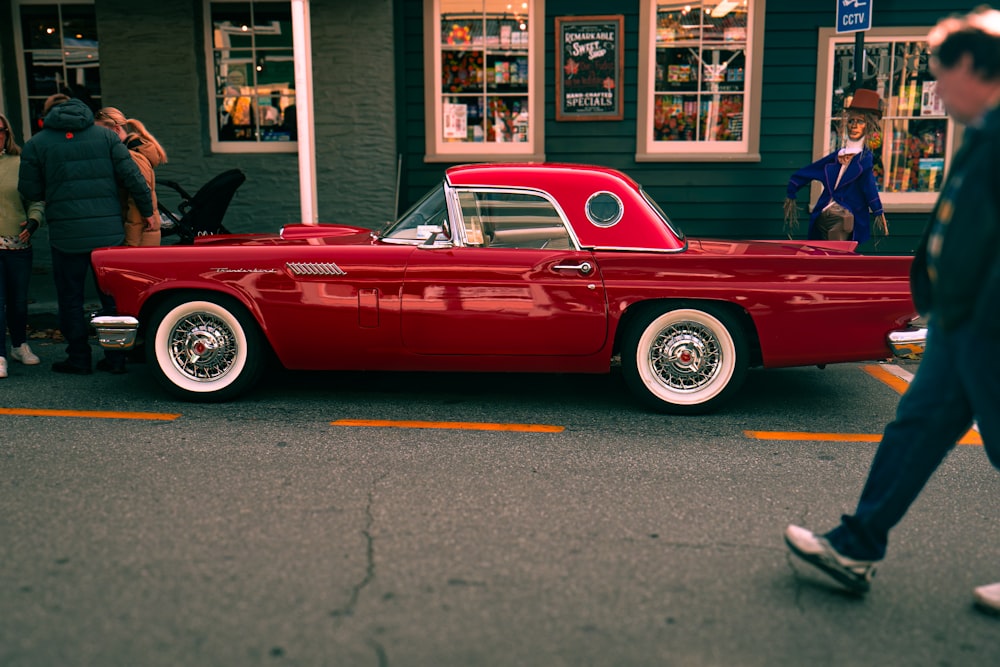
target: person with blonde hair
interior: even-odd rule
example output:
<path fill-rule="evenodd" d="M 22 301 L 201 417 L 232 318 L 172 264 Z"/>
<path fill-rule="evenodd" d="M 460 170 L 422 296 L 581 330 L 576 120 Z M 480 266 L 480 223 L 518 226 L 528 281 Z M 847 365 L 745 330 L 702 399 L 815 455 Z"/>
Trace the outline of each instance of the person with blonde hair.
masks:
<path fill-rule="evenodd" d="M 42 222 L 44 205 L 40 202 L 26 202 L 17 190 L 18 173 L 20 165 L 20 148 L 13 138 L 13 131 L 6 116 L 0 113 L 0 378 L 8 377 L 6 334 L 9 327 L 11 342 L 10 357 L 26 365 L 38 365 L 40 361 L 27 344 L 28 291 L 33 259 L 31 237 Z"/>
<path fill-rule="evenodd" d="M 154 170 L 162 164 L 167 162 L 167 156 L 165 151 L 156 139 L 139 120 L 127 118 L 123 112 L 114 107 L 104 107 L 95 113 L 95 123 L 114 131 L 129 150 L 133 160 L 139 168 L 149 187 L 152 194 L 154 209 L 157 205 Z M 134 200 L 126 190 L 121 189 L 122 198 L 125 238 L 125 246 L 155 246 L 160 244 L 161 234 L 158 224 L 148 227 Z"/>

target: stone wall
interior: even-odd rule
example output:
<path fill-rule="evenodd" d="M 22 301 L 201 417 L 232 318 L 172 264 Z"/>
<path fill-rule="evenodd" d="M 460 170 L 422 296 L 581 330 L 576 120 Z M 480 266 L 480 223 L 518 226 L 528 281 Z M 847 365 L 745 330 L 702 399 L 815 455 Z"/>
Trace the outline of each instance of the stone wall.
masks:
<path fill-rule="evenodd" d="M 157 175 L 181 183 L 191 192 L 220 172 L 235 167 L 245 170 L 248 179 L 238 192 L 224 221 L 231 231 L 276 231 L 281 225 L 300 220 L 298 154 L 211 153 L 210 145 L 211 110 L 206 84 L 204 21 L 201 2 L 134 3 L 129 0 L 97 0 L 103 104 L 120 107 L 130 116 L 142 120 L 166 149 L 170 160 Z M 392 1 L 370 0 L 361 4 L 350 0 L 312 0 L 311 23 L 318 209 L 320 221 L 342 222 L 375 228 L 392 215 L 396 159 Z"/>

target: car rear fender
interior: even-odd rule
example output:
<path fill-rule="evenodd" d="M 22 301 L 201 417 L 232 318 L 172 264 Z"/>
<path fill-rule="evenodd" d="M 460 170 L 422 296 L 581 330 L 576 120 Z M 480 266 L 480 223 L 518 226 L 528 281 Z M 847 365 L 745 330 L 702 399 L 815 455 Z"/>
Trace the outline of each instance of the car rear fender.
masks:
<path fill-rule="evenodd" d="M 682 308 L 702 308 L 706 306 L 722 310 L 732 315 L 740 325 L 741 331 L 745 336 L 750 354 L 749 366 L 754 367 L 762 364 L 762 353 L 758 333 L 752 318 L 747 311 L 738 305 L 724 300 L 683 298 L 685 299 L 653 299 L 640 301 L 629 305 L 618 320 L 615 332 L 613 355 L 620 354 L 621 339 L 625 331 L 627 331 L 632 321 L 641 318 L 651 310 L 662 312 Z"/>

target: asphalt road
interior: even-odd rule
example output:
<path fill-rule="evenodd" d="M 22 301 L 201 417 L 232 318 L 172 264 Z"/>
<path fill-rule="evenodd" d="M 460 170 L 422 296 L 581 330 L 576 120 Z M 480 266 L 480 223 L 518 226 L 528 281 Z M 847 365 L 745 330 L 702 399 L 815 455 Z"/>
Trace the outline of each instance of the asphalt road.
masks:
<path fill-rule="evenodd" d="M 825 530 L 854 504 L 876 444 L 870 441 L 892 415 L 899 394 L 858 364 L 752 373 L 741 395 L 718 415 L 671 418 L 639 410 L 618 377 L 273 373 L 265 387 L 238 403 L 201 405 L 174 401 L 156 387 L 141 363 L 124 376 L 64 377 L 47 370 L 62 354 L 61 345 L 34 340 L 43 367 L 11 366 L 11 377 L 0 381 L 2 485 L 0 509 L 0 664 L 5 666 L 146 665 L 512 665 L 821 666 L 826 665 L 995 666 L 1000 655 L 1000 621 L 971 607 L 971 588 L 1000 578 L 1000 477 L 977 445 L 958 446 L 894 535 L 889 554 L 867 599 L 851 597 L 788 557 L 780 536 L 788 522 Z M 341 425 L 347 419 L 550 426 L 549 432 Z"/>

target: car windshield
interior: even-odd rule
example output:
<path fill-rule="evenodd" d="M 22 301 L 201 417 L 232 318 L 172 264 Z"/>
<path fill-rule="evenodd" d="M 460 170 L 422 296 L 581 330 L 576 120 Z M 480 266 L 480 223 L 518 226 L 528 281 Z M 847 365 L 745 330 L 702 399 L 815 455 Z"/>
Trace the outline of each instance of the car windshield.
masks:
<path fill-rule="evenodd" d="M 436 231 L 443 231 L 447 233 L 448 222 L 447 207 L 444 192 L 444 186 L 441 184 L 432 189 L 428 193 L 409 209 L 381 235 L 381 239 L 392 239 L 402 241 L 425 241 Z"/>
<path fill-rule="evenodd" d="M 669 218 L 658 204 L 644 189 L 640 188 L 640 192 L 644 198 L 651 207 L 658 215 L 664 223 L 682 242 L 685 238 L 683 231 L 674 223 Z"/>

